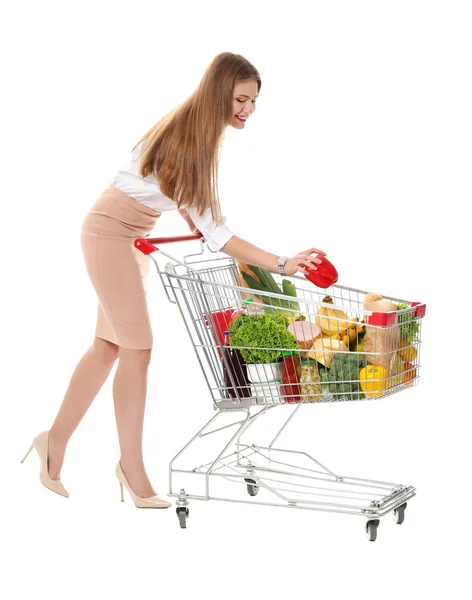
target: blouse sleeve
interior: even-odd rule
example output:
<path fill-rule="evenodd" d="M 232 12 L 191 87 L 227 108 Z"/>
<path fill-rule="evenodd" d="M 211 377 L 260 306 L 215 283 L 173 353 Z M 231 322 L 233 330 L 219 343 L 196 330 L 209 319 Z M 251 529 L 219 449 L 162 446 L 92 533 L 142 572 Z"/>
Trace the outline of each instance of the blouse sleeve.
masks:
<path fill-rule="evenodd" d="M 218 251 L 227 243 L 229 239 L 235 235 L 225 224 L 216 224 L 212 217 L 210 208 L 208 207 L 200 217 L 197 213 L 197 210 L 190 207 L 179 212 L 186 218 L 185 212 L 186 210 L 188 216 L 190 216 L 198 231 L 200 231 L 207 242 L 213 250 Z"/>

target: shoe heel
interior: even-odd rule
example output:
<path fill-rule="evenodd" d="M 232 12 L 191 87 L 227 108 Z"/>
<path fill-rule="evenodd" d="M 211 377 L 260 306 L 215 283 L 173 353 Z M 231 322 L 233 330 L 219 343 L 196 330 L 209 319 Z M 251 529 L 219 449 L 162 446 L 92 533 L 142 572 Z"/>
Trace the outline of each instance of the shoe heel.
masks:
<path fill-rule="evenodd" d="M 120 482 L 121 496 L 121 501 L 124 502 L 123 487 L 123 485 L 120 481 L 119 484 Z"/>
<path fill-rule="evenodd" d="M 21 461 L 22 464 L 28 456 L 32 449 L 33 449 L 34 446 L 33 443 L 27 452 L 24 457 Z"/>

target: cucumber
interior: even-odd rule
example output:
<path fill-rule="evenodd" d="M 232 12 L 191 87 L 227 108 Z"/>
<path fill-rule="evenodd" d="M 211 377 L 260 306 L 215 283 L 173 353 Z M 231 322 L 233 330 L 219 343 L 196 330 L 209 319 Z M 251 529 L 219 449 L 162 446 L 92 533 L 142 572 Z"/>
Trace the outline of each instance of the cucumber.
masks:
<path fill-rule="evenodd" d="M 283 293 L 286 295 L 292 296 L 296 298 L 297 298 L 296 289 L 294 284 L 288 280 L 283 278 L 282 283 Z M 298 301 L 288 301 L 289 306 L 294 310 L 298 310 L 299 309 L 299 305 Z"/>
<path fill-rule="evenodd" d="M 288 280 L 283 278 L 282 283 L 283 294 L 293 296 L 294 294 L 292 293 L 291 282 Z"/>

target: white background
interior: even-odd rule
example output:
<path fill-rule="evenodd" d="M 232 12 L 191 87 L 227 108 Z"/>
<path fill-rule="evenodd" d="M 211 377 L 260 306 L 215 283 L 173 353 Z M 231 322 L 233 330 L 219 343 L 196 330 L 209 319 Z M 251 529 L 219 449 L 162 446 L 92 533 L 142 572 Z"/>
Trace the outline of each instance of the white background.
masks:
<path fill-rule="evenodd" d="M 186 597 L 200 593 L 208 598 L 327 598 L 470 597 L 466 560 L 470 538 L 470 442 L 469 299 L 470 175 L 471 153 L 470 20 L 467 1 L 330 2 L 43 2 L 12 4 L 3 14 L 2 175 L 2 417 L 0 421 L 2 474 L 2 547 L 8 551 L 0 586 L 11 585 L 8 598 Z M 40 485 L 37 452 L 19 464 L 34 435 L 51 425 L 77 362 L 92 342 L 97 302 L 83 262 L 78 236 L 83 218 L 139 137 L 194 89 L 212 58 L 224 50 L 242 54 L 258 68 L 263 83 L 255 112 L 242 131 L 228 128 L 220 160 L 220 199 L 228 223 L 237 234 L 270 252 L 292 255 L 313 245 L 326 251 L 340 273 L 340 283 L 428 304 L 423 329 L 421 385 L 380 401 L 308 406 L 280 439 L 280 446 L 307 451 L 340 474 L 415 485 L 419 492 L 408 504 L 404 525 L 396 526 L 390 514 L 381 521 L 377 542 L 367 542 L 360 517 L 218 502 L 192 502 L 187 530 L 180 530 L 174 508 L 165 511 L 137 510 L 127 495 L 122 505 L 114 469 L 119 456 L 111 390 L 113 372 L 70 441 L 61 477 L 71 496 L 67 500 Z M 145 464 L 155 488 L 164 497 L 168 491 L 168 463 L 213 414 L 211 400 L 177 308 L 167 301 L 156 273 L 151 270 L 148 293 L 155 337 L 144 428 Z M 154 234 L 188 233 L 186 224 L 176 212 L 160 219 Z M 190 244 L 166 248 L 179 256 L 194 249 Z"/>

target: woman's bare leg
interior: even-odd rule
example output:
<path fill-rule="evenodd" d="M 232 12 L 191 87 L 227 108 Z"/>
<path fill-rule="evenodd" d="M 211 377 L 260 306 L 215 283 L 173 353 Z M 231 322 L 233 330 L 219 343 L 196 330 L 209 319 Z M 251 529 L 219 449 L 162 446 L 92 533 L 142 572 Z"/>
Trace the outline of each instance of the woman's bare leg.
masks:
<path fill-rule="evenodd" d="M 72 376 L 63 401 L 53 424 L 49 430 L 49 476 L 53 479 L 59 479 L 67 443 L 106 380 L 118 356 L 118 346 L 106 340 L 96 337 L 92 345 L 79 362 Z"/>
<path fill-rule="evenodd" d="M 121 454 L 120 461 L 122 470 L 134 493 L 141 497 L 146 498 L 156 495 L 145 471 L 142 449 L 143 428 L 147 386 L 147 378 L 148 368 L 151 356 L 151 349 L 141 350 L 132 350 L 119 347 L 119 361 L 113 383 L 113 390 L 115 414 Z"/>

